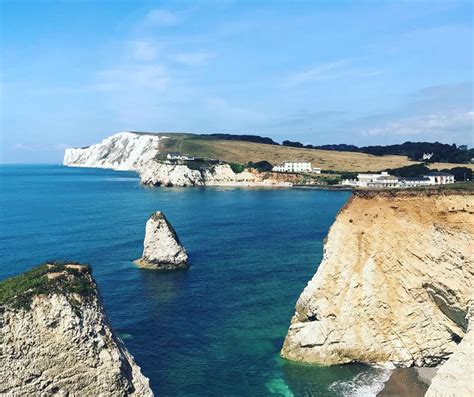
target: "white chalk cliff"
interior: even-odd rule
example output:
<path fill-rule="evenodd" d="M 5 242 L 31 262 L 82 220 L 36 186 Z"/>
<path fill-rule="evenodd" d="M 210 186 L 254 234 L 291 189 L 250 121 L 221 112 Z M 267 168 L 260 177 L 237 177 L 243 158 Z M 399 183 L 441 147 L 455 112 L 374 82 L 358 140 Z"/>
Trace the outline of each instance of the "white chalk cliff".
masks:
<path fill-rule="evenodd" d="M 199 167 L 194 162 L 176 161 L 168 161 L 163 158 L 166 153 L 162 153 L 162 143 L 168 138 L 162 135 L 130 132 L 121 132 L 105 139 L 101 143 L 82 148 L 76 148 L 66 149 L 63 164 L 70 167 L 79 167 L 102 168 L 124 171 L 135 171 L 139 173 L 142 184 L 149 186 L 277 186 L 289 186 L 291 183 L 281 179 L 281 175 L 260 174 L 247 171 L 239 173 L 234 173 L 229 164 L 217 161 L 205 162 Z"/>
<path fill-rule="evenodd" d="M 175 231 L 162 212 L 158 211 L 151 215 L 146 224 L 143 256 L 135 262 L 138 266 L 144 268 L 160 270 L 169 270 L 188 267 L 188 256 Z"/>
<path fill-rule="evenodd" d="M 42 396 L 48 395 L 71 396 L 153 396 L 148 380 L 143 374 L 126 348 L 113 332 L 102 306 L 95 283 L 87 267 L 75 264 L 65 265 L 44 265 L 17 277 L 3 281 L 0 286 L 2 300 L 0 307 L 0 395 L 17 396 Z"/>
<path fill-rule="evenodd" d="M 145 134 L 140 134 L 128 132 L 120 132 L 105 139 L 100 143 L 83 148 L 69 148 L 65 150 L 63 164 L 67 166 L 79 167 L 103 168 L 127 171 L 135 171 L 142 165 L 154 158 L 160 151 L 160 142 L 165 138 L 159 135 Z"/>
<path fill-rule="evenodd" d="M 468 192 L 444 191 L 437 192 L 399 191 L 400 192 L 357 193 L 340 212 L 330 229 L 324 249 L 324 257 L 316 273 L 299 298 L 282 350 L 282 356 L 289 359 L 326 365 L 360 362 L 390 366 L 433 366 L 444 362 L 455 350 L 467 331 L 467 312 L 473 286 L 474 266 L 472 255 L 474 196 Z"/>
<path fill-rule="evenodd" d="M 142 184 L 152 186 L 197 186 L 234 185 L 257 182 L 256 176 L 250 172 L 234 173 L 228 164 L 215 164 L 197 169 L 191 169 L 185 164 L 177 164 L 166 161 L 156 161 L 152 160 L 142 165 L 138 170 Z"/>

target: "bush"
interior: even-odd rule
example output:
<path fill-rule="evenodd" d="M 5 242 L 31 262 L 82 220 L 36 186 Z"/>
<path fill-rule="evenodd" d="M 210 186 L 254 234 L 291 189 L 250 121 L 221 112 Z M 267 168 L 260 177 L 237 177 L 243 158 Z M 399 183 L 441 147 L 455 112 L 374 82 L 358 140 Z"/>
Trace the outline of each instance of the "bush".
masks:
<path fill-rule="evenodd" d="M 245 166 L 241 164 L 237 163 L 229 163 L 229 164 L 231 168 L 234 173 L 240 173 L 244 171 L 245 170 Z"/>
<path fill-rule="evenodd" d="M 267 161 L 263 160 L 264 161 L 254 162 L 248 162 L 247 167 L 256 169 L 259 171 L 272 171 L 273 167 L 273 165 Z"/>

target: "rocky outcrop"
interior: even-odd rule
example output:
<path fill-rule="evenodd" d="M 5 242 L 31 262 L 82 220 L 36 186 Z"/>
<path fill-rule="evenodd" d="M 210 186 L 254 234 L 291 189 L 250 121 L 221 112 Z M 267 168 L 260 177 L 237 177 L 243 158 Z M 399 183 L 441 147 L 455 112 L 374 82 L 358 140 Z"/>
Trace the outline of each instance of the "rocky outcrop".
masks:
<path fill-rule="evenodd" d="M 146 230 L 144 242 L 144 249 L 142 257 L 134 262 L 140 267 L 144 268 L 160 270 L 170 270 L 188 267 L 188 256 L 175 231 L 162 212 L 156 211 L 149 219 L 146 224 Z"/>
<path fill-rule="evenodd" d="M 290 359 L 327 365 L 357 362 L 394 366 L 434 366 L 446 360 L 464 336 L 467 328 L 466 314 L 473 285 L 474 271 L 471 249 L 473 238 L 472 216 L 474 208 L 474 196 L 467 191 L 435 191 L 362 192 L 356 194 L 340 212 L 328 235 L 324 250 L 324 257 L 316 273 L 299 298 L 282 351 L 282 356 Z"/>
<path fill-rule="evenodd" d="M 160 153 L 160 143 L 165 137 L 157 135 L 147 134 L 140 134 L 128 132 L 121 132 L 104 139 L 101 143 L 83 148 L 74 148 L 66 149 L 63 164 L 72 167 L 81 167 L 104 168 L 119 170 L 124 170 L 135 171 L 142 165 L 147 163 Z"/>
<path fill-rule="evenodd" d="M 432 381 L 430 386 L 425 397 L 469 397 L 474 396 L 474 364 L 473 360 L 474 354 L 474 321 L 473 317 L 474 311 L 474 301 L 471 302 L 470 317 L 468 331 L 447 362 L 440 367 Z"/>
<path fill-rule="evenodd" d="M 190 168 L 188 164 L 165 161 L 154 160 L 144 164 L 138 169 L 142 184 L 150 186 L 217 186 L 246 184 L 259 182 L 258 178 L 252 173 L 247 171 L 240 173 L 234 173 L 228 164 L 222 163 L 210 164 L 202 167 Z"/>
<path fill-rule="evenodd" d="M 102 307 L 96 285 L 88 267 L 76 264 L 55 264 L 40 266 L 22 275 L 3 281 L 0 285 L 0 394 L 15 396 L 54 395 L 65 396 L 153 396 L 148 379 L 144 376 L 123 344 L 116 336 L 112 330 Z"/>

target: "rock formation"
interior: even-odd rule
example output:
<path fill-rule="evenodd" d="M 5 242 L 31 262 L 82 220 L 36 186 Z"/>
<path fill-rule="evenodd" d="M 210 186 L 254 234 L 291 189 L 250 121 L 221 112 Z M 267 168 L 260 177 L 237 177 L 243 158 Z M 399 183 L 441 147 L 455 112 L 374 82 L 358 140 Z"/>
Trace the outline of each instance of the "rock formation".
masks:
<path fill-rule="evenodd" d="M 153 396 L 148 379 L 144 376 L 123 344 L 115 335 L 112 330 L 102 307 L 96 285 L 87 266 L 75 264 L 63 264 L 53 263 L 40 266 L 19 276 L 3 281 L 0 285 L 0 395 L 23 396 L 55 395 L 64 396 Z"/>
<path fill-rule="evenodd" d="M 100 143 L 87 147 L 66 149 L 63 164 L 70 167 L 81 167 L 102 168 L 126 171 L 135 171 L 139 173 L 142 184 L 149 186 L 267 186 L 279 185 L 288 186 L 294 182 L 295 175 L 284 175 L 269 172 L 265 173 L 251 172 L 247 170 L 240 173 L 234 173 L 229 164 L 216 161 L 201 161 L 202 165 L 197 162 L 158 160 L 162 150 L 160 146 L 168 137 L 156 134 L 121 132 L 105 139 Z"/>
<path fill-rule="evenodd" d="M 259 182 L 259 178 L 251 172 L 245 171 L 241 173 L 234 173 L 229 165 L 224 163 L 219 163 L 197 168 L 191 168 L 185 164 L 178 164 L 167 161 L 160 161 L 154 160 L 142 165 L 138 170 L 142 184 L 150 186 L 213 186 L 236 185 L 249 183 L 251 184 Z"/>
<path fill-rule="evenodd" d="M 452 190 L 430 191 L 413 190 L 392 192 L 357 192 L 338 215 L 328 234 L 323 259 L 316 273 L 299 298 L 282 351 L 282 356 L 290 359 L 327 365 L 358 362 L 396 366 L 433 366 L 444 362 L 454 350 L 465 334 L 467 327 L 466 315 L 473 285 L 474 267 L 472 256 L 474 195 L 470 192 Z"/>
<path fill-rule="evenodd" d="M 109 169 L 134 171 L 154 158 L 160 152 L 160 143 L 165 137 L 157 135 L 147 134 L 140 134 L 128 132 L 121 132 L 107 138 L 98 144 L 83 148 L 74 148 L 66 149 L 63 164 L 67 166 L 74 167 L 108 168 Z"/>
<path fill-rule="evenodd" d="M 162 212 L 158 211 L 151 215 L 146 224 L 146 229 L 144 243 L 144 249 L 142 257 L 134 262 L 140 267 L 159 270 L 170 270 L 188 267 L 188 257 L 184 248 L 180 242 L 178 237 L 175 231 Z"/>
<path fill-rule="evenodd" d="M 460 397 L 467 397 L 474 396 L 474 363 L 473 359 L 474 355 L 474 335 L 473 331 L 474 325 L 474 300 L 471 301 L 470 316 L 468 331 L 447 362 L 440 367 L 432 381 L 425 397 L 453 396 Z"/>

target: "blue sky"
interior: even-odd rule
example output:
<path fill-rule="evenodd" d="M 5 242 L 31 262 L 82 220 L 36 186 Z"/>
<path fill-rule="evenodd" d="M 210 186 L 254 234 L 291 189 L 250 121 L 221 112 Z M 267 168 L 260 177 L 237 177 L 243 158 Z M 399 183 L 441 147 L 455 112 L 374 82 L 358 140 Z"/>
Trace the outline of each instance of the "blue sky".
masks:
<path fill-rule="evenodd" d="M 126 130 L 246 133 L 269 136 L 277 140 L 290 139 L 312 144 L 345 143 L 364 145 L 426 140 L 473 145 L 473 2 L 465 1 L 223 1 L 11 1 L 1 0 L 1 162 L 60 162 L 65 147 L 88 145 L 116 132 Z"/>

